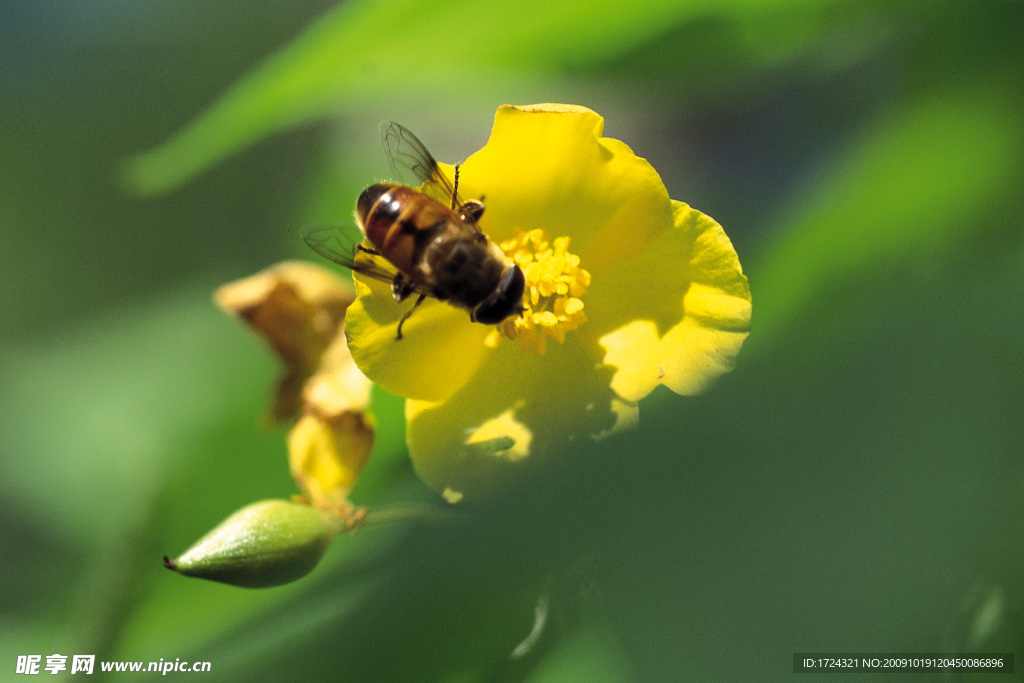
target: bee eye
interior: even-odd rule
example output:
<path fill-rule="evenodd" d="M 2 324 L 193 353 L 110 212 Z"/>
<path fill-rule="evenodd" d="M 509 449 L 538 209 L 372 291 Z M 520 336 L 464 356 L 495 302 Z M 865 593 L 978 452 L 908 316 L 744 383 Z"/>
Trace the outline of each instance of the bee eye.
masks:
<path fill-rule="evenodd" d="M 485 324 L 498 324 L 510 316 L 522 310 L 522 298 L 525 287 L 525 279 L 521 270 L 517 265 L 513 265 L 504 272 L 494 292 L 486 299 L 479 304 L 473 312 L 473 319 L 477 322 Z"/>
<path fill-rule="evenodd" d="M 465 202 L 458 208 L 458 212 L 461 218 L 466 221 L 472 223 L 477 223 L 484 212 L 485 208 L 484 204 L 477 200 L 470 200 Z"/>
<path fill-rule="evenodd" d="M 357 207 L 357 213 L 360 220 L 364 221 L 372 208 L 384 194 L 388 192 L 393 186 L 386 183 L 380 183 L 369 186 L 365 189 L 358 198 Z"/>

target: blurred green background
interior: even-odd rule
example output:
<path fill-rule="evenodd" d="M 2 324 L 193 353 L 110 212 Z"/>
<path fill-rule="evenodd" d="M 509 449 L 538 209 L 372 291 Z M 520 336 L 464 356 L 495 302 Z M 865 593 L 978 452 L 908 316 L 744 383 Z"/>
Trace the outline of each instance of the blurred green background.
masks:
<path fill-rule="evenodd" d="M 0 678 L 14 677 L 17 655 L 96 654 L 98 660 L 210 660 L 205 680 L 789 680 L 794 652 L 1024 652 L 1024 238 L 1024 2 L 1005 0 L 934 1 L 823 0 L 610 2 L 421 0 L 269 3 L 170 1 L 152 2 L 3 3 L 0 25 L 0 542 Z M 376 123 L 391 118 L 412 129 L 444 162 L 461 159 L 485 143 L 497 104 L 548 101 L 586 104 L 606 117 L 606 136 L 622 139 L 659 170 L 671 194 L 716 218 L 727 228 L 751 281 L 755 320 L 737 369 L 705 395 L 689 399 L 658 391 L 642 404 L 641 429 L 570 455 L 560 467 L 460 521 L 431 527 L 369 528 L 339 540 L 313 575 L 286 588 L 249 591 L 179 577 L 160 567 L 233 510 L 257 499 L 291 495 L 282 431 L 260 422 L 276 370 L 269 351 L 211 303 L 213 288 L 287 257 L 311 258 L 297 232 L 306 223 L 346 220 L 362 187 L 388 175 Z M 361 504 L 434 499 L 406 464 L 400 402 L 380 393 L 374 401 L 381 428 L 375 455 L 353 496 Z M 527 657 L 510 662 L 508 653 L 529 634 L 539 596 L 551 596 L 547 629 Z M 981 679 L 915 673 L 915 681 Z"/>

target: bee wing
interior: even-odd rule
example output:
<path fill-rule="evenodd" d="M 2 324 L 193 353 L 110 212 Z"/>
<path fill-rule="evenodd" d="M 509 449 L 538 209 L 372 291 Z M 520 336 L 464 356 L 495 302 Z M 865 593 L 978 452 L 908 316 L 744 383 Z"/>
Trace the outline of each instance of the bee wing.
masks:
<path fill-rule="evenodd" d="M 461 206 L 463 202 L 457 196 L 451 184 L 441 171 L 437 162 L 419 139 L 409 130 L 397 123 L 385 121 L 380 124 L 381 138 L 393 173 L 404 183 L 411 186 L 423 185 L 423 192 L 446 205 Z"/>
<path fill-rule="evenodd" d="M 394 281 L 397 270 L 382 257 L 373 252 L 360 248 L 365 235 L 353 224 L 326 224 L 310 226 L 302 230 L 302 238 L 312 249 L 325 258 L 345 267 L 375 279 L 390 283 Z"/>

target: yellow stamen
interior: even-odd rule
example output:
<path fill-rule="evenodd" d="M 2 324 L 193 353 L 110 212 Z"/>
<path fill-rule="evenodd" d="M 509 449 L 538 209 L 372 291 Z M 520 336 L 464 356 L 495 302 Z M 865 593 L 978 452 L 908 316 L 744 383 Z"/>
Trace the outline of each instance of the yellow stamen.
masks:
<path fill-rule="evenodd" d="M 545 230 L 533 230 L 519 233 L 516 238 L 502 242 L 499 246 L 510 259 L 522 269 L 526 282 L 523 315 L 508 319 L 499 324 L 485 342 L 495 348 L 503 337 L 518 340 L 520 350 L 530 350 L 540 355 L 545 352 L 548 337 L 560 343 L 565 340 L 565 334 L 586 322 L 582 298 L 591 282 L 590 273 L 580 267 L 580 258 L 568 251 L 570 237 L 561 237 L 551 240 Z"/>

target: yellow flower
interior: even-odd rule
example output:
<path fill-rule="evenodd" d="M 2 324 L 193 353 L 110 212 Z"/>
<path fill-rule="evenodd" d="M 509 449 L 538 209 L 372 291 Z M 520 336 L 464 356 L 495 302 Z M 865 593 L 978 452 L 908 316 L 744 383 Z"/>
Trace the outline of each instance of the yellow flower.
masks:
<path fill-rule="evenodd" d="M 660 384 L 680 394 L 695 394 L 731 368 L 749 329 L 751 306 L 749 287 L 731 243 L 718 223 L 683 203 L 671 200 L 657 172 L 622 142 L 602 137 L 603 118 L 584 107 L 546 104 L 527 107 L 500 107 L 488 144 L 460 166 L 459 187 L 462 198 L 482 198 L 487 207 L 479 226 L 525 274 L 524 315 L 493 326 L 471 322 L 465 311 L 429 298 L 405 323 L 402 340 L 396 340 L 395 327 L 410 304 L 395 304 L 388 286 L 356 275 L 358 300 L 347 311 L 346 328 L 352 354 L 364 374 L 387 390 L 405 398 L 409 453 L 420 477 L 452 499 L 480 494 L 526 464 L 541 460 L 574 439 L 600 437 L 636 423 L 639 401 Z M 441 165 L 451 179 L 454 169 Z"/>

